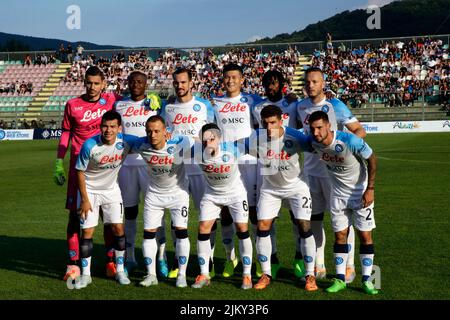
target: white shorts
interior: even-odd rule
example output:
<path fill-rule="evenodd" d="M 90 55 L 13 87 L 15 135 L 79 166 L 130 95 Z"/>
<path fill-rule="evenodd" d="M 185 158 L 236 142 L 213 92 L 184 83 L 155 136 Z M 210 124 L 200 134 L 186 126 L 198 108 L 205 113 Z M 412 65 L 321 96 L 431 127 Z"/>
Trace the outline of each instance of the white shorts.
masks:
<path fill-rule="evenodd" d="M 263 187 L 262 186 L 257 208 L 257 216 L 258 220 L 274 219 L 279 216 L 279 211 L 282 205 L 283 200 L 286 200 L 289 204 L 294 216 L 298 220 L 310 220 L 311 216 L 311 198 L 309 190 L 305 182 L 301 182 L 298 186 L 297 190 L 289 193 L 283 194 L 276 190 Z"/>
<path fill-rule="evenodd" d="M 82 229 L 92 228 L 97 226 L 98 224 L 100 209 L 101 207 L 103 214 L 103 224 L 119 224 L 123 223 L 123 208 L 121 195 L 119 187 L 109 192 L 101 193 L 92 193 L 88 192 L 88 196 L 92 209 L 88 214 L 86 219 L 84 221 L 80 220 L 80 225 Z M 78 195 L 78 208 L 80 208 L 81 201 L 81 197 Z"/>
<path fill-rule="evenodd" d="M 257 164 L 250 163 L 246 164 L 238 164 L 239 169 L 245 188 L 247 192 L 248 204 L 250 206 L 256 206 L 257 202 Z"/>
<path fill-rule="evenodd" d="M 318 214 L 322 213 L 326 211 L 330 212 L 330 207 L 331 185 L 329 177 L 321 177 L 308 175 L 307 177 L 312 201 L 312 215 Z"/>
<path fill-rule="evenodd" d="M 248 223 L 248 217 L 249 211 L 248 201 L 246 195 L 245 190 L 241 190 L 241 192 L 236 193 L 236 195 L 228 197 L 219 197 L 209 194 L 205 194 L 200 204 L 200 210 L 199 221 L 205 221 L 214 220 L 220 218 L 221 209 L 225 206 L 228 207 L 234 223 Z"/>
<path fill-rule="evenodd" d="M 151 192 L 147 192 L 145 197 L 144 212 L 144 229 L 156 229 L 162 225 L 165 209 L 169 209 L 173 226 L 181 228 L 187 228 L 188 224 L 189 198 L 189 193 L 186 191 L 179 191 L 166 195 L 156 194 Z"/>
<path fill-rule="evenodd" d="M 335 197 L 333 197 L 331 201 L 331 218 L 333 231 L 338 232 L 344 230 L 353 224 L 356 229 L 362 231 L 370 231 L 376 228 L 374 214 L 374 202 L 369 207 L 363 208 L 362 205 L 361 199 L 353 200 Z"/>
<path fill-rule="evenodd" d="M 140 200 L 140 194 L 145 193 L 149 181 L 149 177 L 148 170 L 147 166 L 122 166 L 119 172 L 119 185 L 121 190 L 124 207 L 133 207 L 139 204 Z"/>
<path fill-rule="evenodd" d="M 203 196 L 205 192 L 206 186 L 206 182 L 203 173 L 199 175 L 190 175 L 188 176 L 189 180 L 189 191 L 192 196 L 195 207 L 198 209 L 200 208 L 200 203 Z"/>

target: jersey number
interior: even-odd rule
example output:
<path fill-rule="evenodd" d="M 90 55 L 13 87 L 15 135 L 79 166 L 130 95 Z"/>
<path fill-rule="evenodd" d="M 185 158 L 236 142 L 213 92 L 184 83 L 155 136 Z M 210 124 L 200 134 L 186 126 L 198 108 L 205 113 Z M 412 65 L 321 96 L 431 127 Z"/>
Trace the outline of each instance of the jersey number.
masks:
<path fill-rule="evenodd" d="M 248 206 L 247 201 L 244 200 L 243 203 L 243 207 L 244 211 L 246 211 L 247 213 L 248 209 Z"/>
<path fill-rule="evenodd" d="M 302 199 L 304 202 L 302 206 L 302 208 L 311 209 L 312 209 L 312 203 L 311 198 L 303 197 L 302 198 Z M 308 204 L 309 202 L 309 206 Z"/>
<path fill-rule="evenodd" d="M 187 207 L 183 206 L 181 210 L 181 213 L 182 217 L 187 217 L 188 213 Z"/>
<path fill-rule="evenodd" d="M 368 212 L 368 214 L 366 218 L 366 221 L 368 221 L 372 220 L 371 216 L 372 212 L 372 210 L 373 209 L 369 208 L 364 209 Z"/>

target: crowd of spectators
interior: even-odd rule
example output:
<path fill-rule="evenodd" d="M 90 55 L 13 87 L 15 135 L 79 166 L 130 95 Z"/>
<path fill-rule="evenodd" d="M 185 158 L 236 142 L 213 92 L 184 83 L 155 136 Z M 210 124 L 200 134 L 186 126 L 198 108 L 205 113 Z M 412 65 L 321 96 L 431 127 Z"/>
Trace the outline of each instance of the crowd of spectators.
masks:
<path fill-rule="evenodd" d="M 32 94 L 33 88 L 33 84 L 31 81 L 25 82 L 27 81 L 18 82 L 20 81 L 12 82 L 8 82 L 4 83 L 0 80 L 0 93 L 6 93 L 14 95 L 24 95 L 28 93 Z"/>
<path fill-rule="evenodd" d="M 384 103 L 388 107 L 413 105 L 419 98 L 426 101 L 437 103 L 442 105 L 448 102 L 450 86 L 450 71 L 449 46 L 438 39 L 422 38 L 416 40 L 412 40 L 406 43 L 401 41 L 383 42 L 377 47 L 369 44 L 355 48 L 348 48 L 342 43 L 336 49 L 327 42 L 327 50 L 315 50 L 313 54 L 313 65 L 321 68 L 325 72 L 327 86 L 336 93 L 343 100 L 350 103 L 354 107 L 360 107 L 369 101 L 369 99 Z"/>
<path fill-rule="evenodd" d="M 262 74 L 271 69 L 277 69 L 284 73 L 287 79 L 286 92 L 290 90 L 296 65 L 298 61 L 299 53 L 296 49 L 290 48 L 280 53 L 271 51 L 263 53 L 253 48 L 247 49 L 233 49 L 223 54 L 215 54 L 212 49 L 199 50 L 181 53 L 171 49 L 159 53 L 159 57 L 154 60 L 148 57 L 144 51 L 130 53 L 127 57 L 122 51 L 109 59 L 102 56 L 98 57 L 93 54 L 85 56 L 76 56 L 73 64 L 70 70 L 63 79 L 64 83 L 80 84 L 87 68 L 92 65 L 97 65 L 105 72 L 108 91 L 116 90 L 122 93 L 127 92 L 127 75 L 134 70 L 139 70 L 147 74 L 149 78 L 149 89 L 167 92 L 172 88 L 172 74 L 175 69 L 181 67 L 189 68 L 193 74 L 194 92 L 206 98 L 223 93 L 221 79 L 223 66 L 231 62 L 239 63 L 243 66 L 246 79 L 244 91 L 249 93 L 264 94 L 262 83 Z"/>

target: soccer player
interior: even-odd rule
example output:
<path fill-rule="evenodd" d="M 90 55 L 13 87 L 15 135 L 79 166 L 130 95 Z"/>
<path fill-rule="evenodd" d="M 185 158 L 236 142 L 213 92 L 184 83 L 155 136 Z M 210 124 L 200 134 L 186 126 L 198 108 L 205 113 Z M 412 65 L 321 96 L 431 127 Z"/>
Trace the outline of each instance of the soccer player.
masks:
<path fill-rule="evenodd" d="M 336 293 L 346 288 L 345 276 L 348 251 L 347 238 L 349 226 L 353 223 L 358 232 L 360 243 L 360 258 L 362 269 L 362 287 L 365 293 L 372 295 L 378 294 L 378 290 L 374 288 L 373 283 L 369 281 L 372 271 L 374 255 L 374 248 L 372 236 L 372 231 L 375 227 L 374 208 L 374 191 L 377 160 L 371 148 L 360 138 L 353 134 L 340 131 L 332 131 L 330 122 L 327 113 L 322 111 L 315 111 L 309 118 L 310 132 L 314 139 L 312 145 L 319 155 L 321 160 L 326 164 L 330 178 L 332 188 L 330 209 L 331 213 L 332 227 L 335 234 L 334 254 L 337 278 L 333 279 L 333 285 L 326 289 L 327 292 Z"/>
<path fill-rule="evenodd" d="M 144 212 L 144 229 L 143 252 L 144 260 L 147 270 L 147 274 L 140 285 L 146 287 L 158 284 L 155 262 L 157 248 L 156 233 L 163 220 L 165 208 L 170 210 L 172 224 L 175 229 L 176 238 L 175 255 L 178 260 L 179 269 L 176 282 L 176 287 L 187 287 L 186 270 L 189 258 L 190 246 L 187 227 L 188 223 L 189 197 L 188 187 L 189 181 L 187 177 L 183 158 L 187 149 L 189 158 L 191 143 L 189 138 L 184 136 L 172 136 L 172 140 L 166 141 L 167 133 L 164 119 L 158 115 L 153 115 L 146 122 L 146 130 L 147 136 L 139 139 L 132 151 L 141 154 L 148 166 L 150 178 L 145 197 Z"/>
<path fill-rule="evenodd" d="M 102 116 L 101 125 L 101 134 L 88 139 L 83 145 L 77 160 L 76 167 L 80 197 L 79 202 L 79 209 L 82 232 L 80 247 L 82 274 L 79 281 L 75 283 L 75 289 L 81 289 L 87 287 L 92 281 L 90 268 L 93 249 L 93 235 L 99 219 L 100 209 L 102 209 L 104 223 L 111 224 L 114 236 L 114 249 L 117 271 L 115 276 L 117 281 L 122 285 L 131 284 L 124 269 L 125 241 L 123 222 L 123 210 L 121 192 L 117 181 L 120 168 L 126 156 L 132 147 L 137 137 L 121 134 L 121 115 L 114 111 L 108 111 Z"/>
<path fill-rule="evenodd" d="M 252 289 L 251 275 L 252 255 L 252 244 L 248 230 L 248 204 L 247 193 L 242 180 L 238 165 L 239 152 L 237 142 L 223 142 L 221 138 L 221 131 L 216 124 L 211 123 L 203 126 L 199 135 L 202 140 L 201 150 L 193 150 L 193 154 L 205 174 L 206 189 L 200 204 L 200 210 L 197 249 L 201 273 L 196 279 L 193 288 L 201 288 L 210 284 L 209 268 L 208 264 L 211 254 L 210 233 L 215 220 L 220 217 L 221 210 L 224 206 L 228 207 L 236 228 L 239 241 L 239 246 L 243 268 L 243 276 L 242 289 Z"/>
<path fill-rule="evenodd" d="M 277 105 L 282 111 L 282 115 L 283 125 L 291 128 L 296 129 L 300 126 L 297 122 L 297 98 L 289 95 L 284 96 L 282 91 L 286 81 L 282 73 L 277 70 L 268 70 L 263 76 L 262 82 L 267 98 L 262 101 L 253 108 L 253 115 L 255 127 L 263 128 L 263 122 L 261 116 L 261 112 L 264 107 L 270 105 Z M 301 278 L 304 276 L 304 267 L 303 258 L 301 252 L 300 243 L 296 240 L 299 238 L 298 229 L 295 225 L 295 221 L 292 210 L 290 210 L 290 216 L 293 223 L 293 233 L 296 246 L 296 251 L 293 263 L 294 271 L 295 275 Z M 272 278 L 276 279 L 277 274 L 281 267 L 277 254 L 275 224 L 272 224 L 271 232 L 272 250 L 272 255 L 271 259 L 272 263 Z M 257 190 L 260 188 L 262 182 L 259 178 Z M 257 276 L 261 276 L 260 272 L 257 267 Z"/>
<path fill-rule="evenodd" d="M 261 101 L 260 97 L 256 95 L 242 93 L 242 87 L 245 80 L 242 67 L 233 63 L 224 66 L 223 71 L 223 83 L 226 91 L 225 95 L 213 99 L 213 106 L 215 114 L 215 120 L 223 136 L 223 141 L 241 141 L 250 136 L 253 130 L 253 120 L 252 111 L 253 107 Z M 256 158 L 248 154 L 240 156 L 239 170 L 243 179 L 247 194 L 249 211 L 252 222 L 256 227 L 257 221 L 256 214 L 257 192 L 257 162 Z M 233 238 L 234 233 L 233 222 L 229 214 L 227 207 L 224 207 L 221 215 L 222 235 L 222 239 L 225 249 L 227 261 L 226 261 L 222 275 L 225 277 L 231 277 L 238 262 L 235 254 Z"/>
<path fill-rule="evenodd" d="M 173 135 L 182 135 L 197 140 L 199 132 L 204 124 L 214 122 L 214 112 L 210 102 L 206 100 L 193 96 L 192 92 L 193 84 L 191 70 L 183 68 L 177 68 L 173 74 L 173 84 L 177 98 L 174 103 L 169 103 L 163 107 L 161 115 L 165 120 L 168 131 Z M 205 183 L 203 174 L 198 164 L 193 163 L 186 165 L 186 171 L 189 181 L 189 191 L 192 196 L 195 207 L 199 210 L 200 201 L 203 195 L 205 188 Z M 178 273 L 178 259 L 176 259 L 173 266 L 168 275 L 168 278 L 176 278 Z M 172 240 L 174 240 L 174 230 L 172 227 Z M 211 271 L 213 272 L 212 265 L 210 265 Z"/>
<path fill-rule="evenodd" d="M 270 105 L 262 108 L 261 115 L 264 129 L 259 129 L 253 133 L 248 142 L 251 154 L 258 154 L 261 165 L 261 172 L 263 181 L 260 191 L 260 195 L 257 207 L 258 225 L 256 246 L 258 259 L 261 265 L 263 274 L 253 288 L 258 289 L 264 289 L 271 283 L 271 249 L 270 229 L 274 219 L 278 214 L 283 200 L 288 201 L 294 217 L 294 222 L 298 228 L 300 244 L 305 263 L 306 273 L 306 282 L 305 289 L 310 292 L 318 289 L 316 283 L 314 273 L 315 241 L 310 227 L 311 201 L 308 185 L 302 180 L 299 159 L 299 152 L 310 150 L 309 140 L 301 132 L 283 125 L 282 116 L 282 111 L 278 106 Z"/>
<path fill-rule="evenodd" d="M 130 154 L 124 162 L 119 174 L 119 185 L 121 189 L 124 207 L 125 219 L 126 251 L 126 266 L 128 273 L 138 266 L 135 257 L 135 245 L 137 224 L 136 221 L 139 209 L 140 194 L 146 191 L 149 178 L 147 165 L 139 154 Z M 146 121 L 149 117 L 160 113 L 161 103 L 159 97 L 154 94 L 145 95 L 147 84 L 147 75 L 140 71 L 132 71 L 128 77 L 128 85 L 131 96 L 115 103 L 115 110 L 122 115 L 122 128 L 123 133 L 141 137 L 146 136 L 145 125 Z M 156 238 L 159 246 L 158 267 L 159 274 L 164 277 L 167 277 L 168 273 L 167 261 L 165 247 L 165 223 L 163 222 L 158 230 Z"/>
<path fill-rule="evenodd" d="M 54 179 L 57 184 L 63 186 L 66 177 L 64 169 L 63 161 L 69 147 L 69 142 L 71 146 L 70 155 L 69 178 L 67 192 L 66 208 L 69 210 L 69 216 L 67 228 L 67 237 L 69 260 L 64 278 L 65 282 L 70 277 L 74 279 L 80 274 L 79 263 L 79 243 L 80 223 L 77 211 L 77 200 L 78 184 L 75 166 L 82 144 L 89 138 L 100 133 L 100 124 L 102 115 L 106 112 L 112 109 L 114 104 L 120 97 L 114 94 L 107 93 L 103 93 L 106 86 L 105 76 L 101 70 L 96 66 L 92 66 L 87 69 L 85 76 L 85 81 L 86 93 L 80 97 L 69 100 L 65 106 L 64 117 L 62 123 L 62 134 L 58 146 L 54 175 Z M 111 228 L 105 224 L 104 234 L 108 257 L 108 262 L 106 266 L 107 275 L 110 277 L 115 277 L 115 266 L 113 261 L 112 250 L 113 237 Z"/>
<path fill-rule="evenodd" d="M 324 93 L 325 83 L 322 70 L 314 67 L 305 71 L 305 88 L 308 98 L 300 101 L 297 106 L 299 119 L 306 135 L 309 133 L 309 116 L 316 111 L 321 110 L 327 113 L 333 130 L 341 130 L 345 127 L 351 132 L 362 138 L 365 138 L 366 133 L 360 122 L 356 119 L 346 105 L 336 98 L 328 99 Z M 326 276 L 326 272 L 324 256 L 325 244 L 326 240 L 323 225 L 324 212 L 329 211 L 330 197 L 330 183 L 325 164 L 320 161 L 316 153 L 304 153 L 304 171 L 307 176 L 312 199 L 312 211 L 311 224 L 317 246 L 316 257 L 316 277 L 323 280 Z M 356 275 L 354 265 L 354 229 L 350 225 L 348 241 L 350 250 L 349 252 L 346 271 L 346 282 L 351 283 L 354 279 Z"/>

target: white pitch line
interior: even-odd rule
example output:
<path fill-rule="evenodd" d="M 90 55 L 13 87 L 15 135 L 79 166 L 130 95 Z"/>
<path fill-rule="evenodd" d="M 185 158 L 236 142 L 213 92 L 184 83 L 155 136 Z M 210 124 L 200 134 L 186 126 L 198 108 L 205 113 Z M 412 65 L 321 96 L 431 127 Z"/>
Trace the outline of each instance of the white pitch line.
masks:
<path fill-rule="evenodd" d="M 377 156 L 377 158 L 385 160 L 401 161 L 408 162 L 428 163 L 441 164 L 443 164 L 450 165 L 450 162 L 431 161 L 423 160 L 404 159 L 402 159 L 390 158 L 381 156 Z"/>

